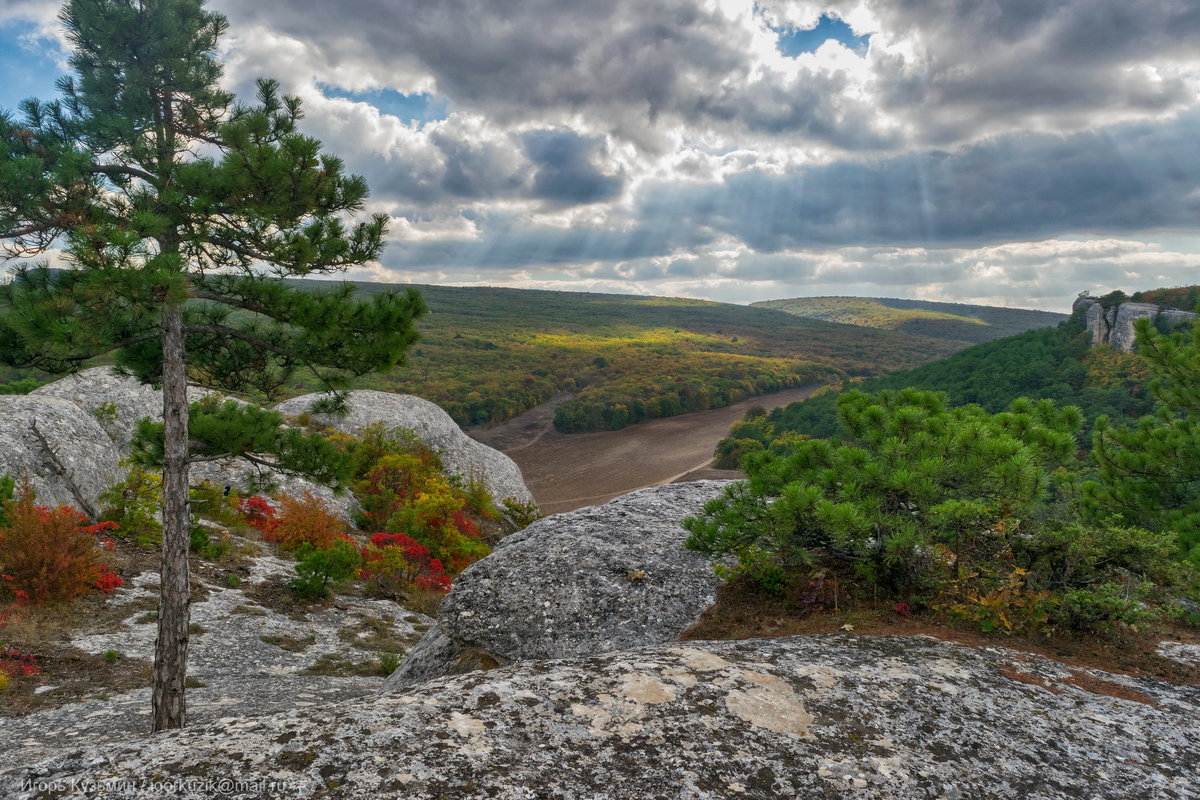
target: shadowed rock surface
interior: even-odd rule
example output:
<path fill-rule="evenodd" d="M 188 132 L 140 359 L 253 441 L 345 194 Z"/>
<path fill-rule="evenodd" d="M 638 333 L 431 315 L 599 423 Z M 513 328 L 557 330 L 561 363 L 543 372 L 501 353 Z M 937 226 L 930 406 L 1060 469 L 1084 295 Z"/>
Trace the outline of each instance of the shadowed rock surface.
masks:
<path fill-rule="evenodd" d="M 231 793 L 229 797 L 318 798 L 659 798 L 1043 798 L 1197 798 L 1200 690 L 1077 668 L 999 647 L 978 649 L 921 637 L 865 637 L 836 635 L 663 646 L 554 662 L 532 662 L 432 682 L 403 691 L 235 721 L 231 720 L 117 744 L 72 748 L 46 761 L 0 774 L 0 795 L 25 800 L 50 787 L 56 797 L 81 798 L 80 782 L 119 779 L 104 798 L 154 798 L 150 780 L 177 782 L 175 798 L 207 798 L 218 781 L 274 780 L 272 790 Z"/>
<path fill-rule="evenodd" d="M 501 541 L 492 554 L 465 570 L 441 605 L 437 625 L 412 649 L 386 685 L 391 688 L 492 665 L 522 660 L 584 655 L 673 641 L 714 602 L 719 581 L 710 559 L 682 547 L 687 534 L 680 522 L 719 494 L 728 481 L 701 481 L 642 489 L 606 503 L 541 519 Z"/>
<path fill-rule="evenodd" d="M 443 465 L 447 472 L 483 482 L 497 502 L 509 498 L 525 503 L 534 503 L 533 496 L 525 485 L 519 468 L 509 457 L 467 436 L 444 410 L 435 404 L 417 397 L 371 390 L 356 390 L 348 393 L 347 405 L 348 413 L 344 416 L 312 415 L 314 419 L 342 431 L 353 433 L 371 424 L 382 423 L 390 428 L 400 427 L 412 430 L 422 442 L 441 453 Z M 309 394 L 287 400 L 276 406 L 276 410 L 286 415 L 295 416 L 309 412 L 313 402 L 327 396 L 323 394 Z"/>
<path fill-rule="evenodd" d="M 8 473 L 19 480 L 25 476 L 31 481 L 39 504 L 48 505 L 96 506 L 100 495 L 121 478 L 117 448 L 95 418 L 75 404 L 55 396 L 0 396 L 0 474 Z"/>

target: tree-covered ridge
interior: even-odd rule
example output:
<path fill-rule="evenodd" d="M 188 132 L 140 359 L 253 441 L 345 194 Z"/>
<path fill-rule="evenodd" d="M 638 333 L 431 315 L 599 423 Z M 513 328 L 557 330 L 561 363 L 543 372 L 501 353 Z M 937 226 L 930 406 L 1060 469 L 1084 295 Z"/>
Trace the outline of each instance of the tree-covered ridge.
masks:
<path fill-rule="evenodd" d="M 603 430 L 650 418 L 726 405 L 742 398 L 806 383 L 832 381 L 843 375 L 873 375 L 914 366 L 953 352 L 960 346 L 945 341 L 806 320 L 773 310 L 688 299 L 481 287 L 418 286 L 431 312 L 417 325 L 422 339 L 411 351 L 406 369 L 364 378 L 355 387 L 412 393 L 440 404 L 462 425 L 506 420 L 564 391 L 577 397 L 564 407 L 562 425 L 566 430 Z M 369 293 L 397 288 L 386 284 L 358 283 L 360 292 Z"/>
<path fill-rule="evenodd" d="M 1165 288 L 1135 292 L 1129 299 L 1133 302 L 1151 303 L 1166 308 L 1171 308 L 1186 311 L 1195 311 L 1200 301 L 1200 285 Z"/>
<path fill-rule="evenodd" d="M 1146 366 L 1141 356 L 1090 346 L 1081 315 L 1052 328 L 1038 329 L 969 348 L 946 358 L 909 370 L 868 379 L 855 386 L 866 391 L 896 390 L 908 387 L 945 392 L 952 404 L 977 404 L 990 413 L 1002 412 L 1017 398 L 1027 396 L 1079 407 L 1084 417 L 1081 445 L 1088 446 L 1092 421 L 1100 415 L 1129 420 L 1150 412 L 1153 402 L 1146 388 Z M 774 438 L 792 433 L 820 438 L 845 434 L 836 414 L 837 392 L 829 392 L 773 411 L 766 420 L 754 420 L 754 427 L 732 432 L 731 437 L 745 439 L 747 431 L 766 446 Z M 727 442 L 722 445 L 727 461 L 734 447 Z M 742 443 L 742 451 L 755 445 Z"/>
<path fill-rule="evenodd" d="M 778 309 L 797 316 L 957 341 L 965 344 L 986 342 L 1034 328 L 1051 326 L 1065 319 L 1067 315 L 1044 311 L 890 298 L 838 297 L 810 297 L 773 300 L 751 304 L 757 307 Z"/>

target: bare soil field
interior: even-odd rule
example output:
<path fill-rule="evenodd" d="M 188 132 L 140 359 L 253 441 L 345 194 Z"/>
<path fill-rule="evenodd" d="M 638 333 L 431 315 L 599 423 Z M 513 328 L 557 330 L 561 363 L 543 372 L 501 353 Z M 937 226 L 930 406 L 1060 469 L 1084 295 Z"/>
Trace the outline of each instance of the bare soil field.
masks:
<path fill-rule="evenodd" d="M 812 386 L 751 398 L 724 408 L 654 420 L 616 431 L 565 435 L 552 429 L 554 408 L 568 396 L 557 397 L 495 428 L 468 430 L 475 439 L 505 452 L 520 466 L 526 483 L 546 515 L 598 504 L 635 489 L 689 479 L 739 477 L 738 471 L 709 469 L 714 447 L 751 406 L 760 405 L 768 410 L 804 399 L 820 387 Z"/>

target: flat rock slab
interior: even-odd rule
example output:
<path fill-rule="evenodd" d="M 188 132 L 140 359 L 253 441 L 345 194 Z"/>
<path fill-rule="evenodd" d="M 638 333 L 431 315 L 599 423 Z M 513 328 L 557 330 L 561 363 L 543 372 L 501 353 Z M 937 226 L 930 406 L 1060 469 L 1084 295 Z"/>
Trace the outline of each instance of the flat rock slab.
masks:
<path fill-rule="evenodd" d="M 501 541 L 491 555 L 472 565 L 458 577 L 439 610 L 438 623 L 411 651 L 385 685 L 392 688 L 487 665 L 505 664 L 520 660 L 556 658 L 605 652 L 673 641 L 713 603 L 719 583 L 711 560 L 682 546 L 688 535 L 681 522 L 719 494 L 728 481 L 703 481 L 641 489 L 604 504 L 543 518 Z"/>
<path fill-rule="evenodd" d="M 843 798 L 1199 798 L 1200 690 L 1084 669 L 997 647 L 978 649 L 926 638 L 833 635 L 664 646 L 554 662 L 528 662 L 433 682 L 401 691 L 234 721 L 209 724 L 134 741 L 66 749 L 48 760 L 0 774 L 0 797 L 155 798 L 208 799 L 223 785 L 222 796 L 289 798 L 562 798 Z M 103 794 L 84 789 L 111 780 Z"/>
<path fill-rule="evenodd" d="M 374 665 L 379 654 L 370 646 L 372 633 L 384 632 L 392 639 L 415 643 L 431 621 L 388 600 L 340 597 L 328 605 L 315 607 L 301 615 L 285 615 L 260 605 L 245 592 L 261 581 L 279 582 L 294 574 L 294 564 L 267 555 L 255 559 L 244 589 L 208 586 L 206 598 L 192 602 L 188 676 L 203 685 L 187 690 L 189 724 L 210 722 L 222 718 L 251 716 L 377 693 L 384 678 L 304 673 L 331 655 L 338 663 Z M 0 769 L 30 763 L 66 743 L 129 740 L 149 731 L 151 702 L 149 688 L 104 697 L 104 687 L 96 686 L 98 698 L 40 711 L 21 717 L 0 718 L 0 735 L 6 743 L 0 750 Z M 157 598 L 158 574 L 146 571 L 112 595 L 111 603 L 129 606 L 130 615 L 112 631 L 73 638 L 70 644 L 93 655 L 113 650 L 125 657 L 152 660 L 157 626 L 154 615 L 145 611 Z"/>

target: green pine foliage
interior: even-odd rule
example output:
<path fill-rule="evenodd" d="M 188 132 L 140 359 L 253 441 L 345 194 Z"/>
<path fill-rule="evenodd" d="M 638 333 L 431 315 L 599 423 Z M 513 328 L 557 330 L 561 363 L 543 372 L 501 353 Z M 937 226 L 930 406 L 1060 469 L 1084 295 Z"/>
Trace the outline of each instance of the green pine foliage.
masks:
<path fill-rule="evenodd" d="M 841 445 L 825 440 L 797 440 L 786 457 L 764 452 L 750 454 L 743 462 L 749 480 L 732 485 L 723 497 L 709 503 L 701 516 L 686 521 L 689 547 L 712 555 L 734 555 L 747 568 L 762 570 L 764 562 L 788 571 L 819 559 L 853 570 L 862 580 L 900 594 L 927 594 L 946 577 L 946 561 L 937 557 L 935 547 L 951 548 L 959 560 L 987 556 L 1000 540 L 987 533 L 1002 521 L 1010 529 L 1037 510 L 1050 489 L 1050 471 L 1074 459 L 1075 433 L 1081 423 L 1078 408 L 1060 409 L 1050 402 L 1018 401 L 1008 412 L 992 415 L 975 406 L 951 406 L 943 394 L 908 389 L 874 394 L 852 391 L 838 399 L 839 415 L 858 445 Z"/>
<path fill-rule="evenodd" d="M 1195 563 L 1200 564 L 1200 379 L 1200 325 L 1185 333 L 1160 334 L 1145 319 L 1136 322 L 1138 348 L 1154 377 L 1149 387 L 1158 404 L 1153 414 L 1140 418 L 1134 426 L 1121 426 L 1102 416 L 1097 422 L 1093 443 L 1093 454 L 1099 478 L 1084 485 L 1084 492 L 1094 507 L 1113 513 L 1130 524 L 1177 533 L 1180 548 Z"/>

